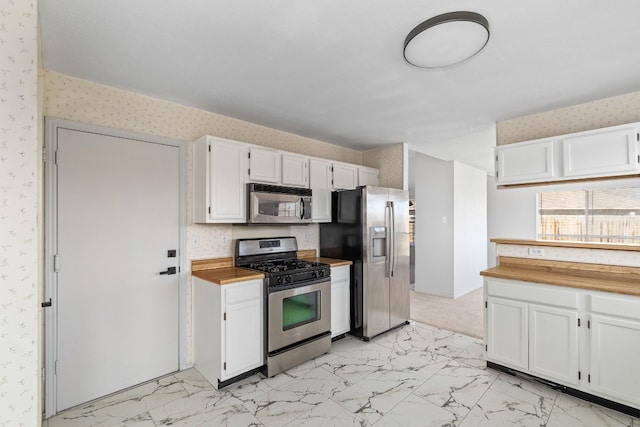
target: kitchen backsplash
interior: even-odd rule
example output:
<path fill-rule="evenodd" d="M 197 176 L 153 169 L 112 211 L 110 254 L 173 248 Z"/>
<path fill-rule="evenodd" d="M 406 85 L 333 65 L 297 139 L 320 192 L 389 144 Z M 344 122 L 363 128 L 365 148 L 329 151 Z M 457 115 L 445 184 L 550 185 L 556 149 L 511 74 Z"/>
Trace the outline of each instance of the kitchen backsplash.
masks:
<path fill-rule="evenodd" d="M 540 113 L 497 122 L 496 127 L 497 145 L 501 145 L 530 140 L 601 128 L 640 121 L 640 91 L 627 94 Z"/>

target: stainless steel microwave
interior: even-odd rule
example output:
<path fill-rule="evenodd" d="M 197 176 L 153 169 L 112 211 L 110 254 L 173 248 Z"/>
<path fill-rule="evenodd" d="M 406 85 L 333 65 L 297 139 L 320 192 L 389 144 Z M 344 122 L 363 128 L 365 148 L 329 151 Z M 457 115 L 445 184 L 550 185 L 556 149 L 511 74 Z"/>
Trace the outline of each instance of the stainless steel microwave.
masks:
<path fill-rule="evenodd" d="M 247 184 L 248 204 L 247 224 L 307 224 L 312 222 L 312 190 L 303 188 L 289 187 L 253 183 Z"/>

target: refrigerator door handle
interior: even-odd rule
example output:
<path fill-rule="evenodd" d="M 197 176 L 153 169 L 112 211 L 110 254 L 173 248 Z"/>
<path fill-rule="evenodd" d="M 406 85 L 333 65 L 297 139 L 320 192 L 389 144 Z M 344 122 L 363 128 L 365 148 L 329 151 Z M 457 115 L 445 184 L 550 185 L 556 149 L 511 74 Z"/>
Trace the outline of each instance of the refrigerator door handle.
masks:
<path fill-rule="evenodd" d="M 390 232 L 389 232 L 391 239 L 390 268 L 390 277 L 394 276 L 396 260 L 395 227 L 395 210 L 394 201 L 389 202 L 390 206 Z"/>

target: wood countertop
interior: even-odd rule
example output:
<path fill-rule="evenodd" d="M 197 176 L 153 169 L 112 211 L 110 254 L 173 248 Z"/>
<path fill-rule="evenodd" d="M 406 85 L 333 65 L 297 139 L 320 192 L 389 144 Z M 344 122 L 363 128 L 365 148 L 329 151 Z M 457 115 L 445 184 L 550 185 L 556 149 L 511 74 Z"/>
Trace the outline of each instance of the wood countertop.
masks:
<path fill-rule="evenodd" d="M 302 259 L 305 259 L 310 261 L 328 264 L 332 267 L 335 267 L 351 265 L 354 263 L 352 261 L 322 257 L 318 257 L 316 250 L 301 250 L 297 252 L 297 256 Z"/>
<path fill-rule="evenodd" d="M 222 258 L 199 260 L 192 261 L 192 275 L 199 278 L 219 285 L 223 285 L 258 279 L 264 279 L 264 273 L 233 266 L 233 258 Z"/>
<path fill-rule="evenodd" d="M 521 245 L 534 246 L 546 246 L 572 248 L 591 249 L 617 250 L 620 251 L 640 251 L 640 245 L 632 245 L 609 243 L 585 242 L 558 241 L 544 240 L 507 239 L 499 238 L 490 239 L 491 242 L 499 244 Z"/>
<path fill-rule="evenodd" d="M 499 265 L 481 272 L 481 276 L 523 281 L 544 284 L 554 285 L 598 291 L 640 296 L 640 268 L 609 265 L 542 260 L 534 260 L 526 258 L 500 257 Z"/>

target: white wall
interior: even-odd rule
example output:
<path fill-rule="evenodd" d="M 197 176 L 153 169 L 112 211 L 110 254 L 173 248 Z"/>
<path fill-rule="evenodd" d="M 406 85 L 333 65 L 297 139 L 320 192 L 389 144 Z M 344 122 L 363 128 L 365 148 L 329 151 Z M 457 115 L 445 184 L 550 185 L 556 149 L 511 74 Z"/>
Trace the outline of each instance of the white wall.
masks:
<path fill-rule="evenodd" d="M 454 196 L 454 231 L 453 235 L 454 249 L 453 297 L 456 298 L 482 286 L 484 282 L 478 272 L 486 269 L 487 249 L 487 205 L 486 172 L 456 161 L 453 164 Z"/>
<path fill-rule="evenodd" d="M 412 158 L 412 167 L 415 183 L 416 217 L 415 270 L 416 274 L 415 291 L 451 298 L 458 297 L 482 286 L 482 279 L 478 272 L 486 268 L 487 250 L 487 205 L 486 172 L 457 161 L 444 161 L 416 152 Z"/>
<path fill-rule="evenodd" d="M 537 231 L 537 208 L 536 193 L 542 191 L 556 191 L 577 189 L 639 187 L 640 180 L 636 178 L 593 182 L 586 182 L 566 184 L 544 185 L 501 189 L 497 189 L 494 178 L 490 177 L 487 181 L 488 229 L 488 238 L 506 238 L 535 240 Z M 488 267 L 496 266 L 496 245 L 488 242 Z"/>
<path fill-rule="evenodd" d="M 420 292 L 451 297 L 453 284 L 453 176 L 452 163 L 443 161 L 417 152 L 413 159 L 415 186 L 416 214 L 415 249 L 416 253 L 415 264 L 415 290 Z M 441 218 L 446 218 L 447 222 L 443 223 Z"/>

